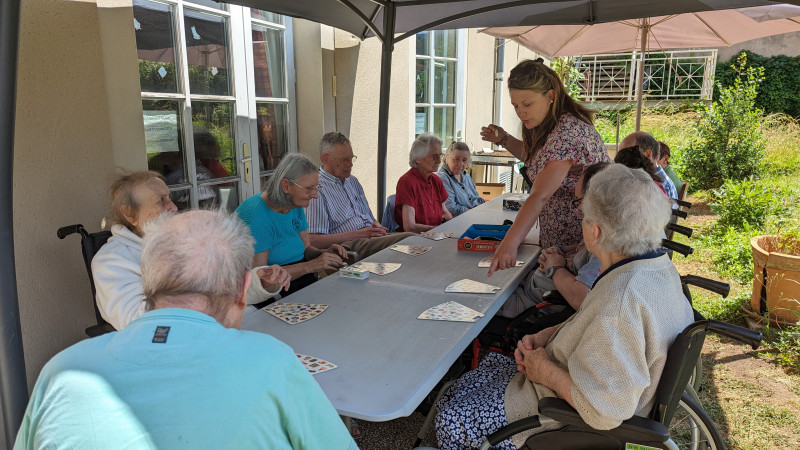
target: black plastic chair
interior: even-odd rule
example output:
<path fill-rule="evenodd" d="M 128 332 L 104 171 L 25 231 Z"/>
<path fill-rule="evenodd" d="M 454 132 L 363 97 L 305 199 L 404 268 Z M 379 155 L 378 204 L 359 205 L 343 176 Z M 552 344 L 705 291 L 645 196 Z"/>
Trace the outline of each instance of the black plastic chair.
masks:
<path fill-rule="evenodd" d="M 96 291 L 91 266 L 92 259 L 99 250 L 108 240 L 111 236 L 111 231 L 102 231 L 89 234 L 82 224 L 76 224 L 59 228 L 56 234 L 60 240 L 72 234 L 78 233 L 81 237 L 81 243 L 82 253 L 91 288 L 92 296 L 92 302 L 97 323 L 84 329 L 88 337 L 95 337 L 109 332 L 116 331 L 114 327 L 103 319 L 98 308 L 96 298 Z"/>

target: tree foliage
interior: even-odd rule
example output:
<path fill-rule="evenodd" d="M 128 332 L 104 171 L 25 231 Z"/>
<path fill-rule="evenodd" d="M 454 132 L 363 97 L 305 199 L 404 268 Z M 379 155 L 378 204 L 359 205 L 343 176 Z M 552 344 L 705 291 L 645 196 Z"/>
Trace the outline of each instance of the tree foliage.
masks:
<path fill-rule="evenodd" d="M 749 51 L 745 51 L 747 60 L 752 67 L 763 68 L 764 72 L 763 79 L 755 102 L 756 106 L 762 109 L 767 113 L 784 113 L 800 119 L 800 57 L 791 57 L 783 55 L 769 57 L 765 57 Z M 715 80 L 723 86 L 731 86 L 738 75 L 734 67 L 736 57 L 727 62 L 717 64 Z M 715 93 L 714 99 L 719 99 L 719 93 Z"/>

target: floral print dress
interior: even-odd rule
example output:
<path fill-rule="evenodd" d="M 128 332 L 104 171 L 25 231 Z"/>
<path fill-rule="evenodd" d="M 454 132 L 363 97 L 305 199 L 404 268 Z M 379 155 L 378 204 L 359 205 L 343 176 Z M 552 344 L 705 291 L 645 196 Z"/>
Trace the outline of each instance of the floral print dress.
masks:
<path fill-rule="evenodd" d="M 558 244 L 565 246 L 577 244 L 582 240 L 582 231 L 581 222 L 583 217 L 579 200 L 575 197 L 574 189 L 584 167 L 600 162 L 611 162 L 610 158 L 600 135 L 593 126 L 582 121 L 573 115 L 564 113 L 548 137 L 543 147 L 539 149 L 528 163 L 528 175 L 533 182 L 549 161 L 572 160 L 573 166 L 558 189 L 544 205 L 539 217 L 540 233 L 540 246 L 545 249 Z"/>

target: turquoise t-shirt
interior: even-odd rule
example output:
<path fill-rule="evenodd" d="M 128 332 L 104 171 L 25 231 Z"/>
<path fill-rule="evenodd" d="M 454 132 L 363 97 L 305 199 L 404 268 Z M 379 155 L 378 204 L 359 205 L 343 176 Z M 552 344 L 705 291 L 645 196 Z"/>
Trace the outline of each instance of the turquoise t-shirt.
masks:
<path fill-rule="evenodd" d="M 298 233 L 307 230 L 308 225 L 303 208 L 295 208 L 284 214 L 278 213 L 270 209 L 261 197 L 261 193 L 250 197 L 240 204 L 236 211 L 239 217 L 250 227 L 251 233 L 255 240 L 255 254 L 269 250 L 268 264 L 286 265 L 298 262 L 304 258 L 305 246 Z"/>
<path fill-rule="evenodd" d="M 209 316 L 193 310 L 175 308 L 149 311 L 121 331 L 82 341 L 61 352 L 45 365 L 35 386 L 14 446 L 15 450 L 42 448 L 55 449 L 99 448 L 276 449 L 353 449 L 358 448 L 343 423 L 317 383 L 288 346 L 266 334 L 225 328 Z"/>

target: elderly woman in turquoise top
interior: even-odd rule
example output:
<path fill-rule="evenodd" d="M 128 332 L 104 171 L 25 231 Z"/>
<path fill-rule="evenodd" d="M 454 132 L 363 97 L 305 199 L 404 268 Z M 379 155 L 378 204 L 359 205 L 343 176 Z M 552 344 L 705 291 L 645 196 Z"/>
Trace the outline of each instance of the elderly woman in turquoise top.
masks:
<path fill-rule="evenodd" d="M 255 240 L 255 253 L 253 265 L 258 266 L 277 264 L 283 267 L 291 275 L 291 284 L 286 294 L 294 292 L 316 281 L 316 273 L 325 270 L 336 270 L 344 265 L 343 260 L 346 256 L 346 250 L 336 243 L 324 251 L 309 244 L 308 225 L 303 208 L 307 207 L 311 198 L 317 198 L 320 187 L 318 170 L 310 160 L 303 155 L 293 154 L 284 157 L 266 184 L 264 192 L 255 195 L 245 200 L 236 210 L 240 218 L 248 225 Z"/>
<path fill-rule="evenodd" d="M 474 182 L 466 170 L 471 161 L 469 148 L 464 142 L 453 142 L 446 151 L 445 160 L 437 173 L 441 180 L 448 195 L 445 206 L 450 213 L 455 217 L 485 202 L 483 198 L 479 196 Z"/>

